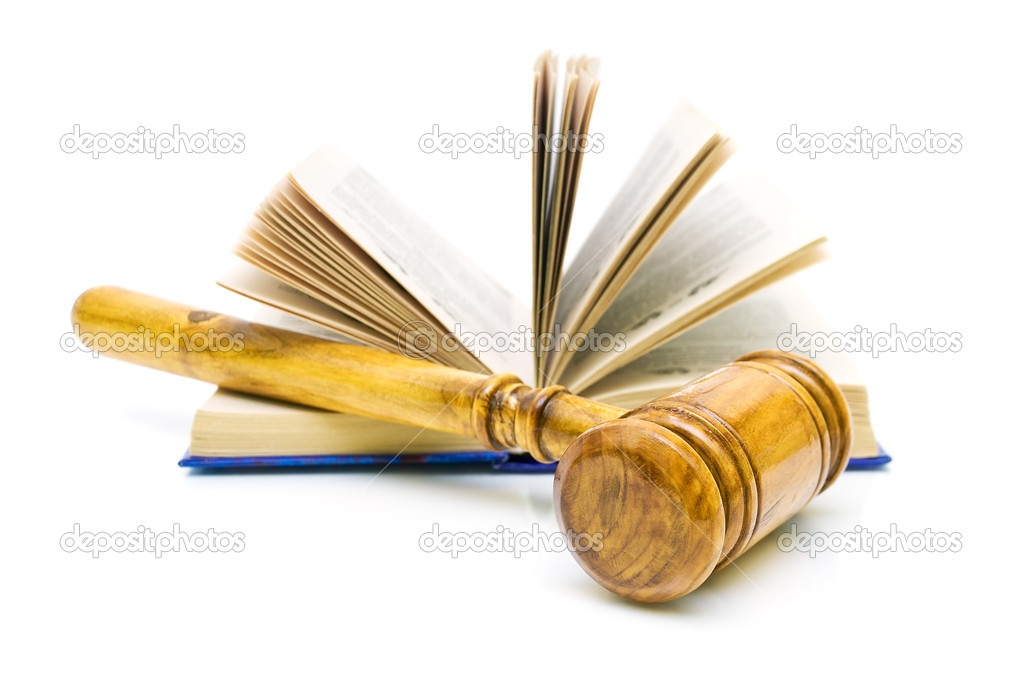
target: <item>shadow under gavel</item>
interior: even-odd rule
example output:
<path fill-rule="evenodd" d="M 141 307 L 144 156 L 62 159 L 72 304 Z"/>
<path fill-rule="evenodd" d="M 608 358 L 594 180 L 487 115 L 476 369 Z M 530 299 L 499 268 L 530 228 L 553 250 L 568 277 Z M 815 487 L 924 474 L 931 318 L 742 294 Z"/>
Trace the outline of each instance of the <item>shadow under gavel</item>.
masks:
<path fill-rule="evenodd" d="M 492 449 L 522 448 L 541 461 L 559 461 L 554 480 L 555 513 L 561 529 L 569 538 L 586 534 L 592 544 L 572 554 L 591 578 L 618 595 L 645 602 L 667 601 L 688 593 L 804 507 L 817 494 L 832 484 L 848 461 L 852 441 L 849 409 L 840 389 L 815 365 L 803 358 L 776 350 L 752 353 L 691 382 L 676 391 L 629 412 L 573 395 L 560 386 L 532 389 L 512 375 L 480 375 L 398 355 L 252 323 L 115 287 L 97 287 L 84 292 L 73 305 L 72 320 L 80 337 L 134 339 L 134 343 L 110 343 L 103 354 L 257 395 L 471 436 Z M 210 335 L 234 340 L 227 349 L 210 343 Z M 188 339 L 207 337 L 205 349 L 191 348 Z"/>

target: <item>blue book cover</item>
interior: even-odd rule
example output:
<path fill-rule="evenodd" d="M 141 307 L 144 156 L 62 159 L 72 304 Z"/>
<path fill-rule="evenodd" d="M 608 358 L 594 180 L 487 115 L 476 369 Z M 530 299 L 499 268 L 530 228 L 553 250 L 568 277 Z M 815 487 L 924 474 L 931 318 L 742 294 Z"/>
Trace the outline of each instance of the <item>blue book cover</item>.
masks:
<path fill-rule="evenodd" d="M 452 467 L 470 465 L 488 466 L 495 471 L 506 473 L 553 473 L 557 463 L 540 463 L 525 454 L 489 451 L 446 453 L 387 455 L 360 455 L 356 454 L 334 455 L 323 454 L 317 455 L 281 455 L 244 457 L 234 456 L 196 456 L 187 451 L 178 464 L 182 467 L 200 469 L 260 468 L 325 466 L 332 467 L 374 467 L 400 465 L 408 465 L 438 467 Z M 875 457 L 850 459 L 846 470 L 866 470 L 880 468 L 891 461 L 891 457 L 879 447 Z"/>

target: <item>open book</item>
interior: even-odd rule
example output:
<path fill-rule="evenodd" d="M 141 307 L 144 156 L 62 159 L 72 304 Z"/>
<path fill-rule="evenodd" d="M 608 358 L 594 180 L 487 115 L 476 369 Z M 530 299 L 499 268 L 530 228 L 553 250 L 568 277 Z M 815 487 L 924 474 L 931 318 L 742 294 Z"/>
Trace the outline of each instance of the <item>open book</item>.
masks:
<path fill-rule="evenodd" d="M 775 317 L 764 314 L 768 298 L 756 297 L 701 326 L 697 326 L 770 284 L 824 257 L 824 236 L 772 184 L 746 164 L 727 136 L 691 105 L 682 101 L 669 115 L 567 266 L 565 256 L 598 83 L 593 59 L 571 59 L 561 75 L 548 52 L 535 63 L 532 166 L 533 298 L 530 307 L 517 300 L 481 266 L 469 260 L 354 162 L 332 147 L 321 148 L 298 165 L 270 192 L 244 230 L 235 251 L 244 261 L 218 282 L 225 287 L 316 325 L 321 333 L 471 371 L 532 377 L 537 385 L 560 384 L 582 395 L 626 406 L 657 396 L 748 351 L 777 346 L 776 337 L 801 315 L 815 331 L 820 322 L 797 293 L 769 287 Z M 229 450 L 202 424 L 223 423 L 209 416 L 243 413 L 245 403 L 268 419 L 264 401 L 219 395 L 199 413 L 193 435 L 193 452 Z M 274 443 L 273 447 L 303 453 L 311 449 L 402 450 L 411 435 L 392 431 L 400 442 L 385 443 L 384 430 L 352 423 L 367 436 L 355 442 Z M 866 418 L 866 393 L 853 374 L 836 377 L 854 405 L 858 453 L 877 452 Z M 317 411 L 287 406 L 273 415 L 293 414 L 296 425 Z M 468 443 L 421 441 L 419 449 L 472 447 Z"/>

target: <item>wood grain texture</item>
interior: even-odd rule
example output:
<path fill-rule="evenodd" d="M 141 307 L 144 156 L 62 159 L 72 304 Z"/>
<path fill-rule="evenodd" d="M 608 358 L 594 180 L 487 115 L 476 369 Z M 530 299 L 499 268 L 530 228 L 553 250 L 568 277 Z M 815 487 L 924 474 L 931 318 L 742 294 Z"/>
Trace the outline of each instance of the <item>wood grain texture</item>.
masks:
<path fill-rule="evenodd" d="M 848 407 L 838 387 L 808 360 L 777 351 L 765 351 L 745 356 L 617 419 L 587 431 L 567 449 L 555 475 L 555 510 L 563 532 L 601 532 L 604 549 L 600 552 L 575 552 L 574 557 L 594 580 L 617 594 L 642 601 L 664 601 L 680 597 L 701 584 L 712 571 L 732 561 L 804 507 L 842 471 L 851 451 L 852 438 Z"/>
<path fill-rule="evenodd" d="M 168 349 L 143 343 L 104 351 L 104 355 L 206 381 L 232 390 L 476 437 L 488 448 L 523 448 L 542 461 L 560 460 L 554 481 L 555 510 L 560 528 L 570 537 L 583 532 L 599 540 L 600 549 L 572 553 L 584 570 L 600 584 L 619 595 L 642 601 L 665 601 L 686 594 L 799 511 L 840 475 L 851 452 L 852 436 L 848 405 L 836 385 L 812 361 L 775 350 L 750 354 L 630 412 L 575 396 L 558 385 L 534 390 L 512 375 L 479 375 L 389 353 L 260 325 L 114 287 L 98 287 L 84 292 L 75 303 L 71 317 L 78 334 L 157 335 L 174 340 Z M 189 349 L 189 338 L 210 334 L 229 335 L 241 341 L 228 350 Z"/>

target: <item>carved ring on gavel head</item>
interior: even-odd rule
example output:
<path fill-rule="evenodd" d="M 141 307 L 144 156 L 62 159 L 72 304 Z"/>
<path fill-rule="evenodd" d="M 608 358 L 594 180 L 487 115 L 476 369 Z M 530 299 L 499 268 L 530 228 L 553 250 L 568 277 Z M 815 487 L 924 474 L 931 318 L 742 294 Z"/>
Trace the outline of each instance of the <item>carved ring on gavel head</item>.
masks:
<path fill-rule="evenodd" d="M 804 358 L 774 350 L 749 354 L 631 412 L 587 400 L 556 386 L 533 390 L 511 375 L 484 376 L 390 353 L 260 325 L 114 287 L 96 287 L 80 295 L 71 313 L 76 332 L 84 338 L 101 333 L 171 335 L 179 349 L 192 334 L 239 334 L 241 349 L 157 352 L 148 344 L 129 344 L 125 350 L 108 349 L 103 354 L 217 384 L 221 387 L 326 409 L 363 415 L 475 437 L 492 449 L 522 448 L 541 461 L 560 460 L 554 479 L 554 509 L 560 527 L 569 537 L 586 533 L 600 545 L 572 553 L 591 578 L 615 594 L 649 603 L 674 599 L 695 589 L 717 568 L 729 563 L 797 512 L 834 481 L 848 462 L 852 438 L 848 406 L 839 389 L 817 366 Z"/>

